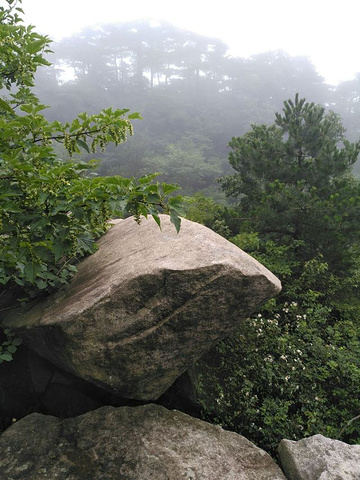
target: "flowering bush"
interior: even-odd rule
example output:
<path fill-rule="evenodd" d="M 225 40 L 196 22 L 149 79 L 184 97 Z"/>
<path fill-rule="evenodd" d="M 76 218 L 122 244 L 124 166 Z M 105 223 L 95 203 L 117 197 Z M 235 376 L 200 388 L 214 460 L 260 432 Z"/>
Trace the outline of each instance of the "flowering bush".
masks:
<path fill-rule="evenodd" d="M 296 95 L 294 100 L 285 101 L 282 114 L 277 113 L 273 125 L 252 125 L 251 130 L 242 136 L 231 140 L 229 160 L 236 173 L 220 180 L 226 195 L 232 198 L 232 216 L 226 215 L 214 205 L 198 218 L 215 230 L 215 220 L 221 219 L 225 221 L 222 229 L 234 244 L 256 258 L 282 280 L 282 294 L 266 306 L 262 312 L 244 321 L 238 335 L 221 343 L 199 364 L 200 380 L 199 396 L 204 408 L 204 416 L 242 434 L 272 453 L 282 438 L 295 439 L 319 433 L 354 443 L 360 436 L 356 431 L 360 409 L 360 325 L 359 321 L 360 255 L 360 183 L 350 170 L 360 153 L 360 141 L 352 144 L 347 141 L 339 116 Z M 193 202 L 190 212 L 193 218 L 201 204 Z"/>
<path fill-rule="evenodd" d="M 244 321 L 241 329 L 237 335 L 221 343 L 199 363 L 200 378 L 199 397 L 203 406 L 204 418 L 218 423 L 243 435 L 272 454 L 282 438 L 295 440 L 319 433 L 336 439 L 343 426 L 360 412 L 360 359 L 358 354 L 360 345 L 358 330 L 352 321 L 338 321 L 331 317 L 329 309 L 311 300 L 307 304 L 294 302 L 284 303 L 279 308 L 270 308 Z M 359 436 L 355 422 L 343 430 L 341 440 L 355 442 Z"/>

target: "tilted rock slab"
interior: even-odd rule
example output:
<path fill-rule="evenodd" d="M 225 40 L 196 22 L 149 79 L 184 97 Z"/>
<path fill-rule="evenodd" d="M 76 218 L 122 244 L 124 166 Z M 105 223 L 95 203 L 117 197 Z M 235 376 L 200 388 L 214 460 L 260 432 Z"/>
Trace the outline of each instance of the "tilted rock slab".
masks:
<path fill-rule="evenodd" d="M 316 435 L 299 441 L 281 440 L 279 447 L 279 454 L 282 467 L 288 479 L 289 480 L 360 480 L 360 445 L 349 445 L 340 441 L 327 438 L 321 435 Z"/>
<path fill-rule="evenodd" d="M 64 290 L 37 304 L 26 312 L 20 309 L 14 310 L 1 322 L 19 333 L 30 348 L 62 369 L 127 399 L 144 400 L 156 400 L 191 365 L 216 343 L 236 330 L 242 321 L 267 300 L 280 292 L 280 282 L 275 276 L 255 260 L 228 241 L 202 225 L 183 219 L 179 235 L 167 216 L 163 214 L 161 231 L 152 218 L 148 220 L 142 219 L 140 226 L 131 218 L 118 221 L 99 242 L 99 250 L 79 264 L 77 273 L 70 284 Z"/>
<path fill-rule="evenodd" d="M 286 480 L 280 469 L 269 455 L 238 434 L 221 429 L 177 411 L 171 411 L 153 404 L 137 407 L 104 407 L 75 418 L 63 420 L 50 416 L 34 413 L 14 424 L 0 436 L 0 464 L 1 480 L 132 480 L 181 480 Z"/>

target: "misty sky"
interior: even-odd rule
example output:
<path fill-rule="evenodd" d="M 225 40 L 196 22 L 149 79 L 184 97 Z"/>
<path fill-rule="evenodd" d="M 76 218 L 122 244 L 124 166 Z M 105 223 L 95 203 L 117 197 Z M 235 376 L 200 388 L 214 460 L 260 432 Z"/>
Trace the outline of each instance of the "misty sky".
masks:
<path fill-rule="evenodd" d="M 22 7 L 26 14 L 26 22 L 36 25 L 39 32 L 48 34 L 51 38 L 59 39 L 77 32 L 85 26 L 101 23 L 122 22 L 142 18 L 167 21 L 177 26 L 208 36 L 220 38 L 227 44 L 231 55 L 243 57 L 270 50 L 283 49 L 291 55 L 303 55 L 309 57 L 320 74 L 330 83 L 335 84 L 342 80 L 351 79 L 360 69 L 359 36 L 360 0 L 342 0 L 341 2 L 332 0 L 223 0 L 211 2 L 210 0 L 127 0 L 23 0 Z"/>

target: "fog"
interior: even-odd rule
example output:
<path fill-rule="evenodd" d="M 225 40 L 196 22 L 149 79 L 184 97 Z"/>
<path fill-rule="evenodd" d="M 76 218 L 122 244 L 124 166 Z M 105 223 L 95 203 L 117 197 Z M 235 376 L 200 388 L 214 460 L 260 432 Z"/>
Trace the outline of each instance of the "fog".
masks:
<path fill-rule="evenodd" d="M 170 22 L 174 25 L 203 35 L 215 37 L 225 42 L 229 48 L 229 53 L 235 56 L 246 57 L 265 51 L 281 49 L 293 56 L 307 56 L 327 82 L 333 84 L 350 79 L 360 70 L 360 57 L 358 53 L 358 20 L 360 12 L 360 3 L 353 0 L 343 0 L 340 5 L 336 1 L 316 0 L 291 1 L 287 0 L 257 0 L 245 2 L 236 2 L 232 0 L 211 3 L 202 0 L 196 1 L 185 0 L 176 3 L 162 0 L 129 2 L 121 2 L 114 0 L 103 2 L 83 0 L 63 0 L 59 2 L 51 0 L 23 0 L 23 8 L 26 14 L 26 21 L 36 25 L 40 31 L 57 40 L 75 33 L 87 26 L 99 23 L 120 22 L 145 18 Z"/>
<path fill-rule="evenodd" d="M 200 35 L 190 30 L 185 30 L 168 23 L 140 22 L 135 20 L 126 23 L 110 24 L 86 28 L 80 33 L 54 43 L 51 59 L 54 66 L 39 70 L 36 80 L 37 92 L 43 103 L 54 107 L 46 113 L 50 120 L 70 121 L 80 112 L 96 113 L 105 107 L 124 108 L 140 112 L 144 120 L 136 123 L 134 136 L 117 151 L 109 150 L 104 154 L 99 172 L 104 176 L 121 172 L 125 176 L 136 176 L 153 172 L 162 172 L 161 180 L 182 185 L 184 193 L 191 194 L 201 191 L 214 196 L 218 193 L 217 178 L 229 172 L 227 144 L 232 137 L 244 134 L 254 124 L 274 122 L 274 114 L 282 109 L 284 100 L 294 97 L 296 93 L 310 101 L 321 104 L 341 115 L 348 139 L 355 140 L 359 137 L 360 98 L 359 80 L 343 82 L 338 86 L 329 85 L 308 57 L 292 56 L 282 50 L 275 50 L 253 55 L 249 58 L 229 56 L 225 43 L 211 36 Z M 71 80 L 65 81 L 71 71 Z"/>

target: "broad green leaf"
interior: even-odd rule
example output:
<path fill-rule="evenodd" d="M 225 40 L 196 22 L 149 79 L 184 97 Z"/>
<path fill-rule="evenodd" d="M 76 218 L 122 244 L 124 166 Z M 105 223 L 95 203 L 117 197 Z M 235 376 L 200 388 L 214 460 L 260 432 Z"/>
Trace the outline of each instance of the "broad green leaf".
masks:
<path fill-rule="evenodd" d="M 90 154 L 90 150 L 89 147 L 86 142 L 80 139 L 77 139 L 76 142 L 79 146 L 85 150 L 86 150 L 86 152 Z"/>
<path fill-rule="evenodd" d="M 37 289 L 38 287 L 41 291 L 42 290 L 48 287 L 48 282 L 42 279 L 36 279 L 35 284 L 36 282 Z"/>
<path fill-rule="evenodd" d="M 23 111 L 30 114 L 31 113 L 33 112 L 34 106 L 31 104 L 23 104 L 25 105 L 21 105 L 20 108 Z M 24 123 L 24 120 L 23 121 Z"/>
<path fill-rule="evenodd" d="M 31 261 L 25 265 L 24 272 L 25 279 L 32 284 L 33 284 L 37 275 L 42 272 L 41 265 L 32 261 Z"/>
<path fill-rule="evenodd" d="M 138 119 L 142 120 L 143 119 L 140 113 L 136 112 L 132 112 L 134 113 L 129 114 L 127 118 L 132 120 L 133 119 Z"/>
<path fill-rule="evenodd" d="M 28 43 L 27 47 L 27 51 L 31 54 L 33 54 L 39 51 L 43 48 L 46 43 L 45 39 L 43 38 L 41 38 L 41 39 L 33 41 L 34 42 Z"/>
<path fill-rule="evenodd" d="M 179 233 L 181 224 L 181 219 L 175 212 L 171 212 L 170 214 L 170 218 L 171 222 L 175 227 L 177 233 Z"/>
<path fill-rule="evenodd" d="M 144 185 L 150 182 L 155 178 L 161 174 L 159 173 L 153 173 L 139 178 L 138 181 L 139 184 Z"/>
<path fill-rule="evenodd" d="M 93 250 L 94 244 L 94 239 L 89 233 L 87 234 L 82 234 L 78 236 L 76 240 L 78 247 L 81 251 L 89 252 Z"/>
<path fill-rule="evenodd" d="M 165 195 L 170 195 L 168 194 L 175 192 L 173 191 L 179 190 L 180 187 L 179 186 L 165 183 L 162 183 L 161 186 L 163 191 Z"/>
<path fill-rule="evenodd" d="M 157 194 L 149 194 L 147 198 L 147 201 L 152 204 L 159 204 L 160 200 L 160 196 Z"/>
<path fill-rule="evenodd" d="M 7 102 L 0 98 L 0 111 L 7 111 L 9 113 L 14 114 L 14 110 L 11 107 Z"/>
<path fill-rule="evenodd" d="M 161 223 L 160 219 L 158 215 L 154 213 L 152 213 L 152 216 L 160 228 L 161 228 Z"/>
<path fill-rule="evenodd" d="M 13 357 L 11 354 L 7 353 L 2 353 L 4 354 L 0 354 L 0 360 L 9 362 L 12 361 Z"/>
<path fill-rule="evenodd" d="M 39 64 L 46 66 L 51 66 L 51 63 L 42 57 L 43 56 L 38 55 L 33 58 L 33 61 Z"/>

